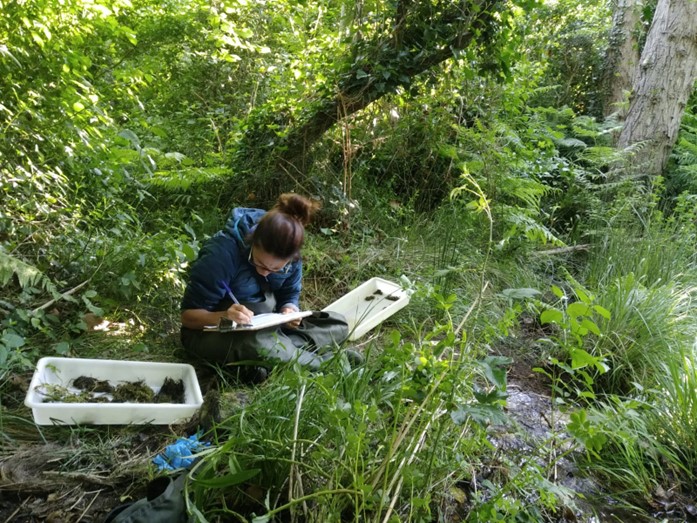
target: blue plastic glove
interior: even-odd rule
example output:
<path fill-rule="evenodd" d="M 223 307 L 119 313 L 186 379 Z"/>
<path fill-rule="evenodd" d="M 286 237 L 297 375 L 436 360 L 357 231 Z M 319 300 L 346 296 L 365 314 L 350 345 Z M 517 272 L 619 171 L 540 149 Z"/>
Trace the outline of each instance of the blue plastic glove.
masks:
<path fill-rule="evenodd" d="M 195 434 L 187 438 L 180 438 L 173 444 L 167 446 L 162 454 L 157 455 L 153 460 L 153 463 L 158 466 L 158 470 L 173 470 L 181 468 L 187 468 L 192 465 L 195 459 L 194 453 L 211 444 L 208 442 L 203 442 L 199 441 L 199 434 Z"/>

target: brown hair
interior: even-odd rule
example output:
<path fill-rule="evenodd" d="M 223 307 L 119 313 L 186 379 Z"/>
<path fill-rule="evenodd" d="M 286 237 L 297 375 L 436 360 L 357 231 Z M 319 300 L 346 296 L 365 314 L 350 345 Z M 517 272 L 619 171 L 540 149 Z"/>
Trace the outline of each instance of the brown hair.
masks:
<path fill-rule="evenodd" d="M 304 241 L 304 227 L 310 223 L 315 212 L 319 210 L 321 206 L 320 202 L 310 199 L 294 193 L 285 193 L 280 195 L 275 206 L 262 217 L 252 235 L 252 244 L 260 247 L 266 252 L 280 259 L 297 258 Z"/>

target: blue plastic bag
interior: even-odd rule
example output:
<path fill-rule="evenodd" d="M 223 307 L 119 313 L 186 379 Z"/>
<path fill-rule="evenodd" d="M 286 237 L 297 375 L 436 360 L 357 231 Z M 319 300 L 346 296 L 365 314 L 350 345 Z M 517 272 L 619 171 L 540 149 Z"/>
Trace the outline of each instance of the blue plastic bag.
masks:
<path fill-rule="evenodd" d="M 186 438 L 180 438 L 173 444 L 167 446 L 164 451 L 153 459 L 153 463 L 158 466 L 158 470 L 173 470 L 187 468 L 192 465 L 195 459 L 193 454 L 210 445 L 210 442 L 203 442 L 199 441 L 199 434 L 195 434 Z"/>

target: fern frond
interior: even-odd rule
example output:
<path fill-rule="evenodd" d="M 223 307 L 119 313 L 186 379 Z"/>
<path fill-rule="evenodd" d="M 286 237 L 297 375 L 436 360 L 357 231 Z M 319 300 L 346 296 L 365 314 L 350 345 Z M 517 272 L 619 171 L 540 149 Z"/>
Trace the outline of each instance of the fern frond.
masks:
<path fill-rule="evenodd" d="M 567 137 L 557 141 L 557 145 L 568 148 L 583 149 L 587 148 L 587 144 L 581 140 L 576 138 L 571 137 Z"/>
<path fill-rule="evenodd" d="M 674 154 L 680 164 L 684 165 L 697 163 L 697 143 L 689 141 L 686 137 L 682 137 L 678 142 L 674 150 Z"/>
<path fill-rule="evenodd" d="M 548 187 L 533 179 L 510 176 L 501 179 L 499 183 L 499 190 L 504 194 L 515 198 L 524 202 L 528 209 L 536 212 L 539 211 L 540 203 L 541 198 L 546 194 Z"/>
<path fill-rule="evenodd" d="M 613 164 L 621 160 L 622 156 L 621 152 L 619 152 L 614 147 L 600 146 L 593 146 L 582 150 L 579 154 L 582 159 L 597 167 L 601 167 Z"/>
<path fill-rule="evenodd" d="M 167 190 L 176 191 L 189 189 L 192 185 L 196 185 L 224 179 L 230 176 L 230 170 L 223 168 L 193 168 L 168 171 L 156 171 L 153 176 L 146 181 L 151 184 Z"/>
<path fill-rule="evenodd" d="M 578 137 L 590 138 L 595 139 L 601 134 L 601 128 L 594 118 L 587 116 L 579 116 L 572 122 L 572 130 L 574 135 Z"/>
<path fill-rule="evenodd" d="M 0 249 L 0 287 L 5 287 L 9 283 L 13 276 L 17 277 L 19 284 L 22 288 L 29 287 L 39 287 L 47 291 L 52 292 L 56 291 L 54 283 L 36 267 L 6 253 L 4 250 Z"/>
<path fill-rule="evenodd" d="M 546 227 L 527 214 L 514 207 L 507 206 L 499 210 L 502 215 L 502 219 L 511 226 L 509 230 L 506 234 L 506 239 L 513 237 L 519 231 L 530 241 L 545 244 L 549 243 L 558 246 L 565 246 L 564 242 L 555 235 Z"/>

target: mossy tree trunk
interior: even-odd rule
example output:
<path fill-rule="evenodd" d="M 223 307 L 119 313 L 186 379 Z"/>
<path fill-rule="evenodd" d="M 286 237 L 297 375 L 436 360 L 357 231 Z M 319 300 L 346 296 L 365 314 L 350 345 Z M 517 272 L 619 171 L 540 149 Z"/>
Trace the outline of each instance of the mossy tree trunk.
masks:
<path fill-rule="evenodd" d="M 606 117 L 613 113 L 618 113 L 622 119 L 626 113 L 626 107 L 622 109 L 622 103 L 632 88 L 641 52 L 640 45 L 640 38 L 643 32 L 641 16 L 642 14 L 643 0 L 619 0 L 614 4 L 612 28 L 605 60 L 604 72 L 605 96 L 603 107 L 603 112 Z"/>
<path fill-rule="evenodd" d="M 506 15 L 509 4 L 498 0 L 466 0 L 460 1 L 403 0 L 394 3 L 393 12 L 384 17 L 383 27 L 368 37 L 355 38 L 351 51 L 352 59 L 346 60 L 343 70 L 331 72 L 335 80 L 333 90 L 314 94 L 312 105 L 308 105 L 300 112 L 268 110 L 263 107 L 252 113 L 247 122 L 247 131 L 237 148 L 233 168 L 237 173 L 267 171 L 278 173 L 289 172 L 305 172 L 309 149 L 338 121 L 363 109 L 373 102 L 401 87 L 408 87 L 414 77 L 453 57 L 458 52 L 470 46 L 490 50 L 494 48 L 502 31 L 506 29 Z M 490 66 L 493 62 L 502 60 L 501 53 L 482 53 L 481 62 Z"/>

